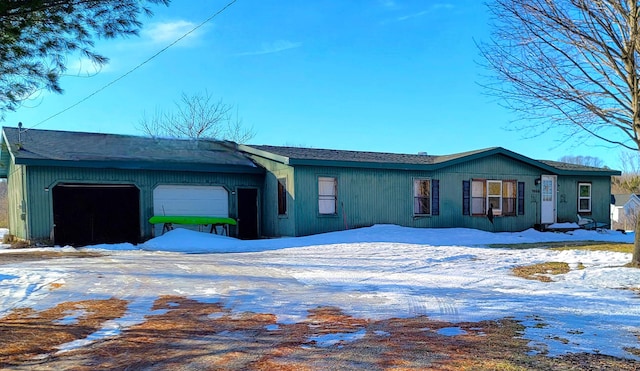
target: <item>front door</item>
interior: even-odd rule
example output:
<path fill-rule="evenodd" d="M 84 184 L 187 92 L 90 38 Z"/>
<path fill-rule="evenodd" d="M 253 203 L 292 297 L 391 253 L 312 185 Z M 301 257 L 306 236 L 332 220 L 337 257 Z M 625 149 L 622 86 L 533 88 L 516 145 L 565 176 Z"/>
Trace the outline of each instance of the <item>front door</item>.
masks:
<path fill-rule="evenodd" d="M 557 219 L 556 198 L 557 180 L 556 176 L 548 175 L 541 175 L 541 224 L 551 224 L 555 223 Z"/>
<path fill-rule="evenodd" d="M 242 239 L 257 239 L 259 235 L 258 232 L 258 190 L 254 188 L 237 188 L 238 212 L 237 219 L 238 237 Z"/>

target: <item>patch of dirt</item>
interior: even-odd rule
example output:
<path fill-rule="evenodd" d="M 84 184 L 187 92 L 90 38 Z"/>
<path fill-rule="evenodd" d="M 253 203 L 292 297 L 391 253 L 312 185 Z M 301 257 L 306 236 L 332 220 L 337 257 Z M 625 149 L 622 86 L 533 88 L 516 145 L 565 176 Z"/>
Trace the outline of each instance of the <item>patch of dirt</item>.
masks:
<path fill-rule="evenodd" d="M 119 318 L 125 314 L 127 302 L 119 299 L 111 299 L 107 300 L 93 300 L 63 303 L 55 307 L 38 312 L 28 308 L 14 310 L 0 320 L 0 366 L 8 366 L 32 363 L 34 359 L 45 359 L 57 350 L 57 346 L 79 339 L 83 339 L 100 329 L 105 321 Z"/>
<path fill-rule="evenodd" d="M 19 370 L 49 370 L 70 369 L 79 371 L 100 369 L 157 370 L 173 369 L 190 370 L 318 370 L 333 369 L 378 370 L 558 370 L 640 370 L 640 362 L 593 354 L 575 354 L 554 358 L 530 354 L 527 340 L 521 338 L 525 327 L 513 319 L 455 324 L 432 320 L 425 316 L 374 321 L 351 317 L 335 307 L 321 307 L 310 311 L 305 321 L 288 324 L 278 324 L 274 315 L 248 312 L 237 314 L 217 303 L 204 303 L 178 296 L 164 296 L 157 299 L 153 307 L 157 314 L 147 316 L 146 321 L 123 330 L 121 334 L 71 351 L 55 353 L 60 345 L 78 339 L 83 339 L 100 328 L 107 321 L 125 315 L 127 302 L 119 299 L 70 302 L 39 312 L 29 309 L 16 310 L 0 320 L 0 368 Z M 444 330 L 455 329 L 453 336 Z"/>
<path fill-rule="evenodd" d="M 14 252 L 4 252 L 0 254 L 0 265 L 5 264 L 18 263 L 50 259 L 73 258 L 91 258 L 104 256 L 104 254 L 93 251 L 39 251 L 41 252 L 24 250 L 24 251 L 17 250 Z"/>
<path fill-rule="evenodd" d="M 569 264 L 564 262 L 546 262 L 544 263 L 535 264 L 527 266 L 517 266 L 512 269 L 513 274 L 519 277 L 532 280 L 537 280 L 543 282 L 551 282 L 553 281 L 548 275 L 564 274 L 570 272 Z M 585 269 L 580 263 L 578 269 Z"/>

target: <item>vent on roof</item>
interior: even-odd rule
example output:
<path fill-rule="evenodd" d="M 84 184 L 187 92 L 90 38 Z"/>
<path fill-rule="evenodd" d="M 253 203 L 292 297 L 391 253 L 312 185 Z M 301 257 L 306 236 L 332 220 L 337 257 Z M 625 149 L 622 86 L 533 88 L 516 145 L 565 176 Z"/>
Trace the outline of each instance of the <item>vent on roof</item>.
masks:
<path fill-rule="evenodd" d="M 419 152 L 416 154 L 423 156 L 427 156 L 428 154 L 428 152 Z"/>

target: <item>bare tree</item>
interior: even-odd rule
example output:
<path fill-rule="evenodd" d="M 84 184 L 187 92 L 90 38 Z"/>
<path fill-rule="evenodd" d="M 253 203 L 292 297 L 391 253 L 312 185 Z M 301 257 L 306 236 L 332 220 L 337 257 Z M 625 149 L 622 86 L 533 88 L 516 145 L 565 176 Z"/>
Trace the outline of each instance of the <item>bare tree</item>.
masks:
<path fill-rule="evenodd" d="M 619 157 L 622 168 L 622 176 L 613 177 L 612 186 L 612 193 L 629 193 L 640 194 L 640 153 L 627 151 L 620 153 Z"/>
<path fill-rule="evenodd" d="M 206 138 L 230 140 L 239 143 L 244 143 L 256 136 L 253 129 L 244 127 L 242 119 L 238 115 L 238 110 L 233 105 L 226 103 L 221 99 L 215 101 L 209 93 L 204 93 L 189 95 L 183 93 L 180 100 L 175 102 L 174 110 L 157 110 L 150 118 L 145 114 L 139 122 L 138 129 L 148 135 L 154 137 L 165 137 L 199 139 Z"/>
<path fill-rule="evenodd" d="M 604 162 L 600 158 L 591 156 L 584 156 L 580 155 L 576 156 L 565 155 L 559 159 L 559 161 L 567 163 L 593 167 L 598 167 L 600 168 L 604 166 Z"/>
<path fill-rule="evenodd" d="M 568 135 L 573 136 L 577 133 L 584 133 L 616 146 L 638 151 L 640 147 L 640 53 L 640 5 L 638 1 L 626 0 L 494 0 L 488 4 L 492 15 L 492 39 L 480 45 L 480 49 L 488 65 L 496 74 L 487 87 L 531 124 L 544 128 L 557 127 L 568 128 Z M 640 266 L 640 225 L 636 225 L 635 244 L 631 265 Z"/>

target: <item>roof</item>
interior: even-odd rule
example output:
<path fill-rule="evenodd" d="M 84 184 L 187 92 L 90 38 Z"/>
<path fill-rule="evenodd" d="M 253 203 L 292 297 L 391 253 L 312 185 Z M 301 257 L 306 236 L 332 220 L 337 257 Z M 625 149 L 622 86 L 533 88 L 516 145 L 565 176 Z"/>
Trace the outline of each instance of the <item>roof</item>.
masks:
<path fill-rule="evenodd" d="M 626 208 L 628 204 L 634 204 L 637 206 L 635 207 L 640 206 L 640 194 L 613 194 L 614 201 L 616 202 L 612 204 L 617 207 L 624 207 Z"/>
<path fill-rule="evenodd" d="M 620 175 L 620 171 L 603 168 L 598 168 L 552 161 L 540 160 L 535 160 L 500 147 L 495 147 L 447 155 L 398 154 L 394 153 L 370 152 L 342 150 L 260 145 L 238 145 L 239 149 L 244 152 L 290 165 L 329 166 L 376 168 L 414 170 L 435 170 L 472 160 L 494 155 L 503 155 L 542 169 L 552 174 L 561 175 L 582 175 L 605 176 Z"/>
<path fill-rule="evenodd" d="M 621 207 L 628 202 L 632 195 L 633 194 L 612 194 L 614 203 L 611 203 L 615 206 L 617 206 Z"/>
<path fill-rule="evenodd" d="M 7 176 L 9 156 L 17 164 L 40 166 L 60 166 L 160 170 L 174 170 L 178 171 L 263 173 L 263 171 L 249 159 L 225 145 L 225 142 L 210 140 L 190 140 L 79 132 L 29 129 L 23 130 L 13 127 L 3 127 L 4 144 L 0 161 L 0 175 Z"/>

